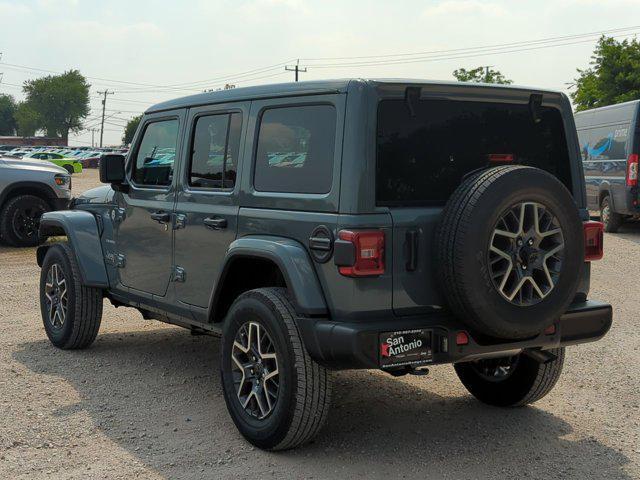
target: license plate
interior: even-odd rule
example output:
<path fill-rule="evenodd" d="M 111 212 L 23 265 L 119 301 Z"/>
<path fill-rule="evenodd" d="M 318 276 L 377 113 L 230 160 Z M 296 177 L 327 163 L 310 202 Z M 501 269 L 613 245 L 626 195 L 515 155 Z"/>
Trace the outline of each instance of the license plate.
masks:
<path fill-rule="evenodd" d="M 416 364 L 429 363 L 432 361 L 432 330 L 416 329 L 414 330 L 408 330 L 382 333 L 379 338 L 380 352 L 380 364 L 382 368 L 392 366 Z"/>

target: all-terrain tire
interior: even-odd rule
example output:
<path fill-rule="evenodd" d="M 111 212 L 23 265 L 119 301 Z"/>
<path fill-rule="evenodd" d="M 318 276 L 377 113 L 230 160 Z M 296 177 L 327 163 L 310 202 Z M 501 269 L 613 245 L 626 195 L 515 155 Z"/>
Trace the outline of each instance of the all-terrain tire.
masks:
<path fill-rule="evenodd" d="M 463 384 L 471 394 L 484 403 L 495 406 L 506 407 L 515 407 L 522 406 L 536 402 L 549 393 L 556 384 L 561 374 L 565 356 L 565 347 L 549 350 L 556 358 L 546 363 L 540 363 L 536 360 L 523 354 L 519 355 L 513 372 L 506 378 L 502 380 L 488 379 L 479 373 L 476 365 L 472 362 L 459 363 L 454 365 L 455 370 Z"/>
<path fill-rule="evenodd" d="M 52 344 L 61 349 L 82 349 L 91 345 L 96 337 L 101 323 L 103 304 L 103 291 L 97 288 L 87 287 L 82 284 L 80 272 L 75 255 L 71 247 L 66 243 L 59 243 L 50 247 L 44 258 L 40 278 L 40 295 L 41 313 L 46 333 Z M 57 294 L 63 298 L 56 304 L 61 304 L 66 296 L 66 304 L 65 317 L 62 322 L 60 314 L 52 318 L 51 302 L 47 299 L 53 295 L 50 286 L 55 269 L 58 283 L 64 282 L 65 294 Z"/>
<path fill-rule="evenodd" d="M 285 450 L 297 447 L 311 440 L 325 424 L 330 405 L 331 381 L 328 371 L 311 359 L 305 348 L 295 320 L 295 311 L 285 288 L 260 288 L 243 293 L 234 302 L 225 320 L 221 352 L 221 374 L 224 396 L 231 418 L 243 436 L 257 447 L 269 450 Z M 239 331 L 248 322 L 257 322 L 266 331 L 273 341 L 278 361 L 279 378 L 278 397 L 269 415 L 262 419 L 252 417 L 242 406 L 232 372 L 232 356 L 234 342 Z"/>
<path fill-rule="evenodd" d="M 472 333 L 493 338 L 518 339 L 537 335 L 559 318 L 573 300 L 579 284 L 584 261 L 584 241 L 581 221 L 571 194 L 557 178 L 542 170 L 531 167 L 512 165 L 491 168 L 469 176 L 456 190 L 445 206 L 436 236 L 437 277 L 448 306 L 457 318 L 468 326 Z M 496 287 L 492 278 L 489 256 L 492 235 L 499 218 L 514 205 L 530 202 L 543 204 L 552 212 L 561 224 L 565 247 L 563 265 L 555 285 L 541 301 L 530 305 L 517 305 L 505 298 Z"/>
<path fill-rule="evenodd" d="M 609 233 L 613 233 L 617 232 L 620 227 L 624 222 L 624 216 L 620 214 L 613 211 L 610 198 L 607 194 L 602 200 L 600 207 L 600 218 L 604 225 L 604 230 Z"/>
<path fill-rule="evenodd" d="M 50 205 L 43 199 L 37 196 L 31 195 L 20 195 L 8 200 L 0 212 L 0 236 L 4 242 L 11 246 L 18 247 L 28 247 L 37 246 L 41 240 L 38 233 L 39 220 L 42 214 L 51 210 Z"/>

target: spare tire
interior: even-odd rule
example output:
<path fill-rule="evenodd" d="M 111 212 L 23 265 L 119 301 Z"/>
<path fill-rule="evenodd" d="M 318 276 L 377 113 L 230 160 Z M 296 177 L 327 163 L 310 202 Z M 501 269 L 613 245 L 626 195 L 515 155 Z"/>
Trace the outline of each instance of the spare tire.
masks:
<path fill-rule="evenodd" d="M 584 260 L 584 242 L 582 225 L 575 202 L 566 187 L 554 176 L 537 168 L 521 166 L 500 166 L 473 174 L 458 187 L 445 206 L 437 233 L 436 250 L 439 278 L 444 295 L 453 314 L 475 334 L 504 339 L 519 339 L 534 336 L 556 321 L 574 299 L 580 281 Z"/>

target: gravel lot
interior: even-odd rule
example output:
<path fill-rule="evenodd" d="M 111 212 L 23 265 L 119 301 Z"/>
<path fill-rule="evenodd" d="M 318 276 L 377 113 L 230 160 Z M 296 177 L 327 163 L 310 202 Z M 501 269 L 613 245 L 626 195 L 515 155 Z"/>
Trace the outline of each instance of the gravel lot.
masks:
<path fill-rule="evenodd" d="M 393 378 L 380 372 L 357 371 L 336 373 L 333 405 L 327 426 L 312 444 L 299 450 L 275 454 L 255 450 L 239 436 L 226 411 L 218 378 L 219 339 L 193 336 L 186 330 L 142 319 L 135 310 L 105 306 L 101 332 L 92 348 L 84 351 L 59 351 L 49 344 L 41 324 L 38 301 L 38 270 L 33 249 L 0 248 L 0 323 L 5 333 L 0 336 L 0 478 L 343 478 L 413 478 L 486 479 L 511 478 L 640 479 L 640 342 L 636 288 L 640 283 L 640 226 L 633 226 L 616 235 L 607 235 L 605 259 L 593 265 L 592 297 L 612 302 L 615 311 L 614 328 L 601 342 L 569 348 L 564 373 L 554 391 L 533 407 L 505 410 L 483 406 L 466 393 L 450 366 L 434 367 L 428 377 Z M 98 183 L 96 170 L 87 170 L 73 179 L 76 194 Z"/>

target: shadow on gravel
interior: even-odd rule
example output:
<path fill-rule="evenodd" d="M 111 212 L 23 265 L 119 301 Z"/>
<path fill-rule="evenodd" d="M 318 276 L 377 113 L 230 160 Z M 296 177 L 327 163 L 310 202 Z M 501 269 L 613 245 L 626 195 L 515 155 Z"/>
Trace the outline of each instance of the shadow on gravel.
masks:
<path fill-rule="evenodd" d="M 227 414 L 219 383 L 218 372 L 219 341 L 211 337 L 193 337 L 181 330 L 165 328 L 151 331 L 101 335 L 92 349 L 73 352 L 54 349 L 46 340 L 22 344 L 14 355 L 17 360 L 36 373 L 61 377 L 77 390 L 81 402 L 55 410 L 54 418 L 41 421 L 63 422 L 77 413 L 86 412 L 98 429 L 119 447 L 167 478 L 264 478 L 424 478 L 580 478 L 630 479 L 621 468 L 629 461 L 625 456 L 593 439 L 567 439 L 572 431 L 571 425 L 551 414 L 534 407 L 508 410 L 486 407 L 467 396 L 443 397 L 428 391 L 430 379 L 420 380 L 421 388 L 382 374 L 363 371 L 342 372 L 335 375 L 334 401 L 328 423 L 315 442 L 301 449 L 276 454 L 254 450 L 240 437 Z M 450 367 L 435 368 L 434 375 L 451 375 Z M 588 422 L 588 405 L 584 413 L 577 421 Z"/>
<path fill-rule="evenodd" d="M 631 241 L 640 244 L 640 222 L 635 221 L 633 222 L 628 222 L 624 224 L 619 228 L 618 232 L 610 235 Z"/>

